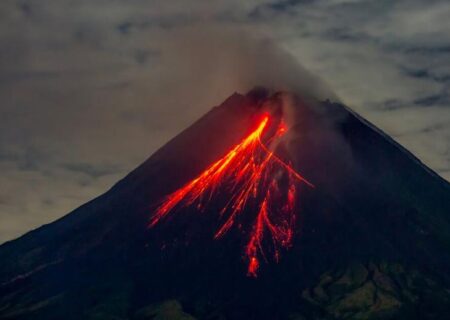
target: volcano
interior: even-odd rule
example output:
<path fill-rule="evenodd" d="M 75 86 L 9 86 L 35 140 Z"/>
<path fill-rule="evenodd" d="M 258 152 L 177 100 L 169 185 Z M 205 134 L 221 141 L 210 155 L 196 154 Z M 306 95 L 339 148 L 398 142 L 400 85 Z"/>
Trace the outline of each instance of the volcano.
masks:
<path fill-rule="evenodd" d="M 450 185 L 389 137 L 342 104 L 305 98 L 288 92 L 272 92 L 260 87 L 244 95 L 235 93 L 169 142 L 104 194 L 56 221 L 0 246 L 0 319 L 355 319 L 450 319 Z"/>

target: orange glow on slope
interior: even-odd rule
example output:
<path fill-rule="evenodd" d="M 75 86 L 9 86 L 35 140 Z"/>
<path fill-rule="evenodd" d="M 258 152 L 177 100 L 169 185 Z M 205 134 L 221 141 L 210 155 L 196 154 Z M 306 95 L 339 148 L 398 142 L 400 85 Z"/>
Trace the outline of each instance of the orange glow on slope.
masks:
<path fill-rule="evenodd" d="M 218 239 L 225 235 L 233 226 L 238 227 L 236 221 L 245 209 L 254 209 L 257 213 L 249 234 L 249 238 L 245 248 L 245 253 L 248 264 L 248 275 L 256 277 L 260 264 L 260 258 L 267 260 L 263 244 L 268 244 L 276 261 L 278 261 L 280 248 L 287 248 L 291 246 L 294 231 L 295 215 L 294 211 L 297 191 L 297 183 L 302 182 L 313 188 L 313 186 L 290 166 L 274 154 L 262 141 L 262 137 L 269 124 L 269 116 L 265 114 L 257 128 L 223 157 L 209 167 L 201 174 L 181 188 L 169 195 L 157 209 L 150 221 L 150 227 L 154 226 L 172 211 L 195 204 L 198 210 L 203 210 L 212 199 L 224 190 L 230 195 L 228 200 L 219 213 L 219 218 L 222 222 L 214 237 Z M 274 144 L 288 131 L 281 121 L 275 131 L 266 143 Z M 287 186 L 281 186 L 282 179 Z"/>

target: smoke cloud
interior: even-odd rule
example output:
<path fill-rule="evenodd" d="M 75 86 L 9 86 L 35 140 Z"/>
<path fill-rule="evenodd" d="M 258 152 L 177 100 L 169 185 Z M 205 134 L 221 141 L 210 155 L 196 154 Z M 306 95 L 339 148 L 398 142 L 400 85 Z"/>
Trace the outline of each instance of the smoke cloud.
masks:
<path fill-rule="evenodd" d="M 191 96 L 205 101 L 197 101 L 197 104 L 203 105 L 212 100 L 220 101 L 235 91 L 244 93 L 256 86 L 266 87 L 274 91 L 284 91 L 295 92 L 306 98 L 338 100 L 335 94 L 329 89 L 325 83 L 302 67 L 297 60 L 273 42 L 268 35 L 260 34 L 251 33 L 243 28 L 234 28 L 217 25 L 201 25 L 167 32 L 163 37 L 162 65 L 171 66 L 163 70 L 171 70 L 162 75 L 160 85 L 172 83 L 178 85 L 181 94 L 187 91 Z"/>

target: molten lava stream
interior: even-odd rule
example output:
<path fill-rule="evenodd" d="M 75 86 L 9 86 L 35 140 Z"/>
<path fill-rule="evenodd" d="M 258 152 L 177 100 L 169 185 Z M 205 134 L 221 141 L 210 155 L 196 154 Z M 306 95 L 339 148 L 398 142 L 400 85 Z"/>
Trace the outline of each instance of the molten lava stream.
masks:
<path fill-rule="evenodd" d="M 223 222 L 213 237 L 217 239 L 225 235 L 236 223 L 237 218 L 245 211 L 255 210 L 257 214 L 252 224 L 245 250 L 246 258 L 248 262 L 248 275 L 256 278 L 261 258 L 268 261 L 262 244 L 269 244 L 275 260 L 278 261 L 280 248 L 289 248 L 292 243 L 295 221 L 295 202 L 297 191 L 297 184 L 301 182 L 314 187 L 290 166 L 270 151 L 270 145 L 276 144 L 287 131 L 284 125 L 280 122 L 274 133 L 267 139 L 268 147 L 262 141 L 263 135 L 268 127 L 269 115 L 264 115 L 257 128 L 238 144 L 222 158 L 215 162 L 197 177 L 178 190 L 167 196 L 151 218 L 149 226 L 153 227 L 172 211 L 194 205 L 200 210 L 204 210 L 211 201 L 221 192 L 226 191 L 230 196 L 229 200 L 222 208 L 219 219 Z"/>

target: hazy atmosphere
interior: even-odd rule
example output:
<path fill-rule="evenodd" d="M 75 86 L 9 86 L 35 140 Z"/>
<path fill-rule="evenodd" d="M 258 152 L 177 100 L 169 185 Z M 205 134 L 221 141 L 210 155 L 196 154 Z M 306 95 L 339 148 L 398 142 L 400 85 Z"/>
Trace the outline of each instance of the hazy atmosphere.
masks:
<path fill-rule="evenodd" d="M 221 1 L 61 0 L 24 1 L 2 0 L 0 4 L 0 171 L 0 243 L 17 237 L 29 230 L 59 218 L 89 200 L 103 193 L 172 137 L 235 91 L 244 92 L 255 85 L 297 86 L 321 98 L 340 100 L 390 135 L 445 179 L 450 180 L 450 5 L 447 1 L 324 0 L 250 1 Z M 304 68 L 322 80 L 310 79 Z"/>

